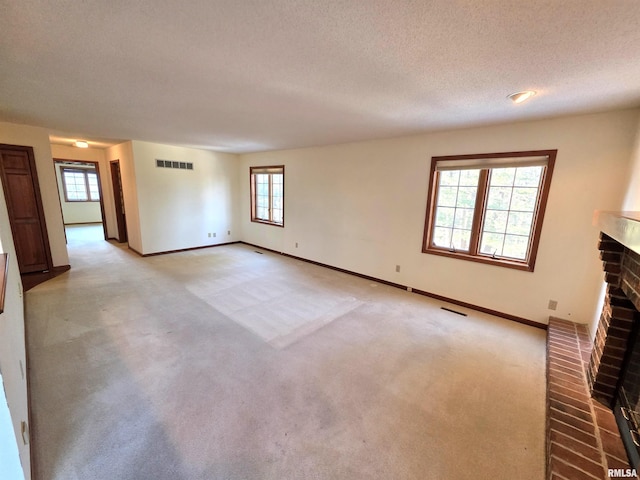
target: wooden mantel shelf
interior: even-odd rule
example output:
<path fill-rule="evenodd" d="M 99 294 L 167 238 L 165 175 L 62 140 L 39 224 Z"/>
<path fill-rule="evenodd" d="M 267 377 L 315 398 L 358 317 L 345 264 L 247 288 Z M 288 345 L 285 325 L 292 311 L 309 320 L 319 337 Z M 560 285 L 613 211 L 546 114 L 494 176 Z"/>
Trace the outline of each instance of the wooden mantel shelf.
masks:
<path fill-rule="evenodd" d="M 640 254 L 640 212 L 634 211 L 623 212 L 601 211 L 596 211 L 594 217 L 594 225 L 598 226 L 602 232 L 625 246 L 636 253 Z"/>

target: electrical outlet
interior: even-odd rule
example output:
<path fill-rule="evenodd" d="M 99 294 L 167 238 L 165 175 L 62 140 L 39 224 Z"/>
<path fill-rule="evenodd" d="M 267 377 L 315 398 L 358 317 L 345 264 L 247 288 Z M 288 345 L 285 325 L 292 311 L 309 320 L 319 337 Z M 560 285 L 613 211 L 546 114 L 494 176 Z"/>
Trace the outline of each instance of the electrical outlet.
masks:
<path fill-rule="evenodd" d="M 400 265 L 396 265 L 395 271 L 398 272 L 400 272 Z"/>
<path fill-rule="evenodd" d="M 295 243 L 295 248 L 298 248 L 298 242 Z"/>
<path fill-rule="evenodd" d="M 24 378 L 24 370 L 22 362 L 22 360 L 19 360 L 19 365 L 22 378 L 23 380 Z"/>
<path fill-rule="evenodd" d="M 557 308 L 558 302 L 554 300 L 549 300 L 548 307 L 549 310 L 556 310 Z"/>
<path fill-rule="evenodd" d="M 211 238 L 212 237 L 212 233 L 208 233 L 208 237 Z"/>
<path fill-rule="evenodd" d="M 229 229 L 227 234 L 230 235 L 231 235 L 231 231 Z"/>
<path fill-rule="evenodd" d="M 214 231 L 213 236 L 214 237 L 216 237 L 216 233 Z"/>

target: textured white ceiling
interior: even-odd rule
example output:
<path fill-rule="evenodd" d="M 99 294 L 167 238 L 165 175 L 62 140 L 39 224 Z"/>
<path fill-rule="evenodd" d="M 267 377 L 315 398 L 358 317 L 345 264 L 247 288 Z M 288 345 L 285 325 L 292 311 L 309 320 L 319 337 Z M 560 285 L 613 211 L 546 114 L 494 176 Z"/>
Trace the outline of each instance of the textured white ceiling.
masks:
<path fill-rule="evenodd" d="M 0 5 L 0 120 L 37 125 L 86 137 L 132 139 L 241 152 L 319 145 L 494 123 L 640 106 L 640 2 L 636 0 L 218 0 L 171 1 L 167 0 L 103 1 L 1 0 Z M 530 88 L 539 94 L 525 104 L 513 105 L 505 95 Z"/>

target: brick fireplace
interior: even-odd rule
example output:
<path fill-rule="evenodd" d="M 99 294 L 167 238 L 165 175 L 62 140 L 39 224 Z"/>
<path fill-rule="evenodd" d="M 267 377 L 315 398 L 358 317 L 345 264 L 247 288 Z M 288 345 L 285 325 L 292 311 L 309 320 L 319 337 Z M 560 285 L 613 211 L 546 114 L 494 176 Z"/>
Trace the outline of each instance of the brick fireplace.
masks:
<path fill-rule="evenodd" d="M 603 310 L 599 320 L 588 370 L 587 377 L 593 397 L 611 405 L 621 373 L 626 351 L 632 332 L 634 321 L 638 319 L 640 307 L 640 255 L 602 232 L 599 244 L 600 254 L 604 267 L 607 286 Z"/>
<path fill-rule="evenodd" d="M 604 304 L 592 342 L 585 326 L 554 318 L 550 318 L 547 341 L 547 479 L 607 479 L 613 476 L 635 476 L 636 471 L 630 469 L 639 465 L 640 437 L 640 322 L 640 212 L 598 212 L 596 221 L 601 232 L 598 246 L 607 284 Z"/>

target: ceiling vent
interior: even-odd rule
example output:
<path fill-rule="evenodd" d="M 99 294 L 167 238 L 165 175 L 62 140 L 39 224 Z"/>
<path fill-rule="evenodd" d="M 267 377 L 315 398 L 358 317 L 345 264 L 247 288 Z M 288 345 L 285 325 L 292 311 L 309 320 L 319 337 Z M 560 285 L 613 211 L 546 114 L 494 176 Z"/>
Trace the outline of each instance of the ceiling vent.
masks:
<path fill-rule="evenodd" d="M 156 159 L 156 167 L 161 168 L 169 168 L 187 170 L 193 170 L 193 162 L 182 162 Z"/>

